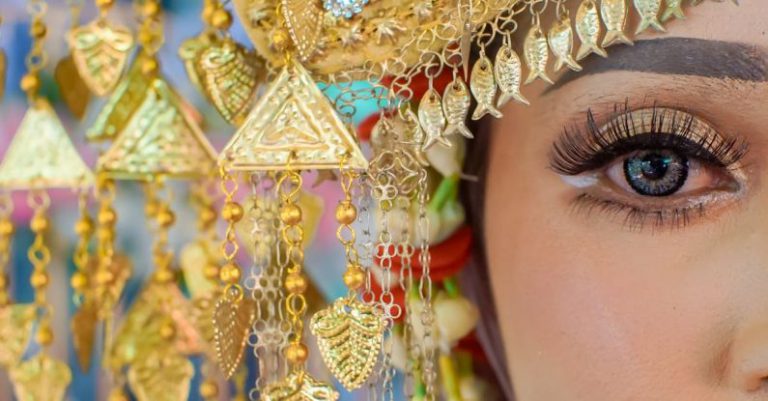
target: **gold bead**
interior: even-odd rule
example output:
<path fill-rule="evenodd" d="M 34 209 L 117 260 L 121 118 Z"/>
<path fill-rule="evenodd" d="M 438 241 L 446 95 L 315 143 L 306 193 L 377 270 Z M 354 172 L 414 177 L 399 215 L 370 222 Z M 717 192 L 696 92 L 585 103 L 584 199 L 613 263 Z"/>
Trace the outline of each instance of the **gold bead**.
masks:
<path fill-rule="evenodd" d="M 154 1 L 148 1 L 143 5 L 142 10 L 142 14 L 147 17 L 153 18 L 160 14 L 160 7 L 158 3 Z"/>
<path fill-rule="evenodd" d="M 32 73 L 26 73 L 22 78 L 20 84 L 21 89 L 25 92 L 34 92 L 38 90 L 40 86 L 40 82 L 39 78 L 36 74 Z"/>
<path fill-rule="evenodd" d="M 304 363 L 308 358 L 309 353 L 308 349 L 304 344 L 298 343 L 293 343 L 288 346 L 285 351 L 285 356 L 289 363 L 295 365 Z"/>
<path fill-rule="evenodd" d="M 218 385 L 214 381 L 208 380 L 203 382 L 200 386 L 199 390 L 200 394 L 204 399 L 208 399 L 212 398 L 217 397 L 219 392 L 218 389 Z"/>
<path fill-rule="evenodd" d="M 108 398 L 108 401 L 130 401 L 130 400 L 121 389 L 116 389 L 111 392 L 111 393 Z"/>
<path fill-rule="evenodd" d="M 224 220 L 232 222 L 237 222 L 241 220 L 243 216 L 244 212 L 242 206 L 236 202 L 232 201 L 228 201 L 224 206 L 222 210 L 222 216 Z"/>
<path fill-rule="evenodd" d="M 14 227 L 12 221 L 8 219 L 3 219 L 5 220 L 0 220 L 0 236 L 9 236 L 13 235 L 14 231 Z"/>
<path fill-rule="evenodd" d="M 31 230 L 36 233 L 41 233 L 47 230 L 49 225 L 48 218 L 44 215 L 40 214 L 36 214 L 32 219 L 30 225 Z"/>
<path fill-rule="evenodd" d="M 88 285 L 89 280 L 87 276 L 82 272 L 77 271 L 73 274 L 70 280 L 70 283 L 73 289 L 78 292 L 82 292 Z"/>
<path fill-rule="evenodd" d="M 117 215 L 114 209 L 108 206 L 105 206 L 100 209 L 98 213 L 97 219 L 99 224 L 103 226 L 107 226 L 111 227 L 115 225 L 117 221 Z"/>
<path fill-rule="evenodd" d="M 232 284 L 239 283 L 241 276 L 241 271 L 239 266 L 235 262 L 231 262 L 224 265 L 219 272 L 219 276 L 220 280 L 226 283 Z"/>
<path fill-rule="evenodd" d="M 343 201 L 337 206 L 335 215 L 336 219 L 340 224 L 349 225 L 353 223 L 357 217 L 357 210 L 355 206 L 351 202 L 347 201 Z"/>
<path fill-rule="evenodd" d="M 204 274 L 205 278 L 212 281 L 215 280 L 219 279 L 219 273 L 220 269 L 219 268 L 216 264 L 210 263 L 211 264 L 207 264 L 204 268 Z"/>
<path fill-rule="evenodd" d="M 270 43 L 273 49 L 278 52 L 282 52 L 287 49 L 290 42 L 290 38 L 288 32 L 284 29 L 276 29 L 272 34 L 272 39 Z"/>
<path fill-rule="evenodd" d="M 173 225 L 175 221 L 175 215 L 172 210 L 167 208 L 163 208 L 158 211 L 157 220 L 159 226 L 163 228 L 167 228 Z"/>
<path fill-rule="evenodd" d="M 38 289 L 44 288 L 48 285 L 49 281 L 49 277 L 47 273 L 43 271 L 36 271 L 31 274 L 30 281 L 33 288 Z"/>
<path fill-rule="evenodd" d="M 77 235 L 82 236 L 86 236 L 90 235 L 93 231 L 93 220 L 86 216 L 77 221 L 75 225 L 75 231 Z"/>
<path fill-rule="evenodd" d="M 42 20 L 34 20 L 30 28 L 30 34 L 33 38 L 37 39 L 41 39 L 45 37 L 47 33 L 47 28 L 45 24 Z"/>
<path fill-rule="evenodd" d="M 165 284 L 173 282 L 175 279 L 175 274 L 173 270 L 167 269 L 166 268 L 162 269 L 156 270 L 153 276 L 154 281 L 161 284 Z"/>
<path fill-rule="evenodd" d="M 216 222 L 217 216 L 215 210 L 211 207 L 205 207 L 200 211 L 199 220 L 200 229 L 205 230 L 209 228 Z"/>
<path fill-rule="evenodd" d="M 286 289 L 289 293 L 297 294 L 301 294 L 305 292 L 308 287 L 308 283 L 306 278 L 300 273 L 291 273 L 286 276 L 284 285 Z"/>
<path fill-rule="evenodd" d="M 96 282 L 102 285 L 110 284 L 114 279 L 114 275 L 111 271 L 107 270 L 98 270 L 95 277 L 96 278 Z"/>
<path fill-rule="evenodd" d="M 143 75 L 152 75 L 156 73 L 159 69 L 159 65 L 156 59 L 152 58 L 148 58 L 143 60 L 141 66 Z M 149 44 L 152 43 L 151 37 L 149 41 L 141 43 Z"/>
<path fill-rule="evenodd" d="M 159 209 L 159 204 L 158 202 L 154 200 L 149 200 L 145 205 L 145 215 L 150 218 L 154 218 L 157 214 Z"/>
<path fill-rule="evenodd" d="M 175 325 L 172 321 L 167 321 L 162 324 L 160 328 L 160 335 L 162 339 L 166 340 L 170 340 L 174 338 L 176 334 L 176 330 Z"/>
<path fill-rule="evenodd" d="M 284 224 L 292 226 L 299 224 L 302 220 L 302 211 L 297 205 L 293 204 L 289 204 L 282 207 L 280 211 L 280 216 L 281 220 Z"/>
<path fill-rule="evenodd" d="M 53 332 L 51 328 L 48 324 L 43 324 L 38 330 L 36 334 L 36 342 L 42 346 L 47 346 L 53 343 L 54 337 Z"/>
<path fill-rule="evenodd" d="M 216 7 L 209 3 L 207 5 L 206 3 L 201 14 L 201 18 L 206 24 L 211 25 L 212 25 L 212 17 L 216 9 Z"/>
<path fill-rule="evenodd" d="M 99 227 L 97 231 L 97 236 L 99 240 L 99 241 L 106 242 L 113 242 L 115 233 L 114 234 L 114 230 L 110 227 Z"/>
<path fill-rule="evenodd" d="M 96 0 L 96 5 L 100 8 L 104 9 L 105 8 L 111 8 L 114 3 L 114 0 Z"/>
<path fill-rule="evenodd" d="M 348 265 L 347 269 L 344 274 L 343 277 L 344 282 L 347 287 L 353 290 L 356 290 L 362 287 L 365 283 L 366 276 L 364 270 L 360 266 L 355 264 L 350 264 L 352 265 Z"/>
<path fill-rule="evenodd" d="M 218 29 L 225 30 L 229 29 L 232 23 L 232 18 L 231 14 L 227 10 L 222 8 L 217 8 L 213 13 L 211 17 L 211 25 Z"/>

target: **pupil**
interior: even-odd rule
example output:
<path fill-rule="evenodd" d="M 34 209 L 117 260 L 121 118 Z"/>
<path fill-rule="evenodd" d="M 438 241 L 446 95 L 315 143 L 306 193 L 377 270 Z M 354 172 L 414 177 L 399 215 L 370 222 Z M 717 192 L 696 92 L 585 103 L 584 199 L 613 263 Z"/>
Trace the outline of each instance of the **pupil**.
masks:
<path fill-rule="evenodd" d="M 642 170 L 643 176 L 651 180 L 658 180 L 664 177 L 667 173 L 669 166 L 672 161 L 670 157 L 656 153 L 645 155 L 642 161 Z"/>
<path fill-rule="evenodd" d="M 630 186 L 640 195 L 649 196 L 667 196 L 675 193 L 684 185 L 688 177 L 688 162 L 687 158 L 671 150 L 645 150 L 625 159 L 624 164 L 625 177 Z"/>

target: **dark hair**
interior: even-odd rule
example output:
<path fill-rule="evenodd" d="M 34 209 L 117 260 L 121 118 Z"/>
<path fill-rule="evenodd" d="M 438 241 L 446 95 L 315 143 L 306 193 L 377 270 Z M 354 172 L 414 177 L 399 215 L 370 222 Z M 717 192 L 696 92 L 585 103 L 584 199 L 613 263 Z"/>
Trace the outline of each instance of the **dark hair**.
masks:
<path fill-rule="evenodd" d="M 512 387 L 509 378 L 506 355 L 499 325 L 497 311 L 492 292 L 486 256 L 484 222 L 484 207 L 489 148 L 491 143 L 492 120 L 487 118 L 467 124 L 476 137 L 467 142 L 467 154 L 464 166 L 464 174 L 477 179 L 463 180 L 461 187 L 461 197 L 466 210 L 467 220 L 473 231 L 473 244 L 472 259 L 469 266 L 462 271 L 461 279 L 466 296 L 479 307 L 481 318 L 476 331 L 478 339 L 482 345 L 492 370 L 492 378 L 496 383 L 503 399 L 510 401 L 514 399 Z"/>

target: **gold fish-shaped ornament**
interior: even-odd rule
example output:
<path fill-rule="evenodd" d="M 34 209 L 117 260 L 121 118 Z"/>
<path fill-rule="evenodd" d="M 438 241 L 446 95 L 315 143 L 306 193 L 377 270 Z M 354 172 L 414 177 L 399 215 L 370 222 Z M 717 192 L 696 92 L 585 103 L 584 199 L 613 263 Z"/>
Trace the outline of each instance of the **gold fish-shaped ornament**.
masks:
<path fill-rule="evenodd" d="M 600 8 L 602 19 L 607 29 L 606 34 L 602 42 L 602 47 L 607 47 L 620 42 L 629 45 L 633 45 L 632 40 L 627 37 L 624 31 L 626 24 L 629 10 L 626 1 L 628 0 L 602 0 Z"/>
<path fill-rule="evenodd" d="M 549 54 L 547 40 L 540 27 L 536 24 L 531 27 L 526 36 L 524 42 L 524 54 L 527 66 L 529 70 L 529 75 L 524 83 L 528 84 L 539 78 L 548 83 L 553 84 L 553 82 L 547 75 L 546 70 Z"/>
<path fill-rule="evenodd" d="M 573 40 L 573 30 L 571 26 L 570 19 L 567 10 L 563 10 L 559 19 L 553 25 L 548 32 L 548 42 L 551 49 L 556 58 L 554 69 L 555 72 L 559 71 L 565 64 L 569 68 L 575 71 L 581 71 L 582 67 L 572 58 Z"/>
<path fill-rule="evenodd" d="M 497 87 L 494 75 L 494 70 L 492 62 L 484 53 L 475 63 L 472 69 L 470 80 L 470 90 L 477 102 L 477 106 L 472 115 L 472 120 L 478 120 L 487 114 L 490 114 L 499 119 L 503 114 L 494 106 L 497 91 Z"/>
<path fill-rule="evenodd" d="M 666 30 L 658 19 L 658 14 L 660 10 L 662 0 L 633 0 L 633 4 L 641 19 L 635 33 L 639 34 L 650 27 L 652 27 L 658 31 L 662 32 L 666 32 Z"/>
<path fill-rule="evenodd" d="M 598 42 L 602 29 L 599 17 L 599 10 L 594 0 L 584 0 L 580 5 L 576 14 L 576 30 L 581 42 L 580 48 L 577 53 L 576 59 L 580 60 L 592 53 L 598 54 L 603 57 L 607 57 L 607 53 L 600 46 Z"/>
<path fill-rule="evenodd" d="M 438 142 L 445 146 L 450 147 L 451 143 L 442 135 L 446 125 L 446 119 L 442 109 L 441 97 L 435 89 L 431 88 L 422 96 L 418 109 L 418 119 L 424 133 L 425 137 L 424 143 L 421 149 L 426 150 Z"/>
<path fill-rule="evenodd" d="M 443 134 L 443 138 L 457 133 L 467 138 L 473 138 L 473 136 L 465 124 L 468 114 L 471 102 L 469 90 L 461 77 L 457 75 L 451 83 L 446 87 L 442 101 L 443 109 L 448 124 Z"/>
<path fill-rule="evenodd" d="M 497 52 L 494 63 L 494 73 L 496 81 L 501 92 L 497 102 L 497 107 L 500 108 L 512 99 L 522 104 L 529 105 L 529 101 L 522 95 L 520 88 L 522 77 L 522 64 L 519 57 L 512 47 L 508 44 L 504 44 Z"/>
<path fill-rule="evenodd" d="M 666 0 L 666 8 L 662 14 L 661 19 L 662 22 L 665 22 L 669 20 L 673 17 L 677 19 L 685 19 L 684 13 L 682 9 L 682 0 Z"/>

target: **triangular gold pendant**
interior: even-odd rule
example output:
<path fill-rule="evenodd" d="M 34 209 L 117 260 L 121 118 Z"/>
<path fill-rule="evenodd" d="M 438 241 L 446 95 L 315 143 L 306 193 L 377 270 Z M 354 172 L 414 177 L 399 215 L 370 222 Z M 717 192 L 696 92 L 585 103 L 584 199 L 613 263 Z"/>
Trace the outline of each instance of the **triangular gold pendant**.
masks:
<path fill-rule="evenodd" d="M 199 177 L 210 175 L 215 169 L 216 163 L 214 150 L 198 126 L 186 110 L 179 97 L 164 79 L 155 78 L 144 96 L 142 101 L 108 151 L 100 157 L 97 170 L 106 172 L 116 178 L 127 179 L 151 179 L 157 176 L 164 176 L 174 178 Z"/>
<path fill-rule="evenodd" d="M 72 380 L 72 375 L 68 365 L 43 353 L 41 353 L 14 367 L 10 371 L 10 378 L 13 383 L 16 396 L 19 401 L 63 401 L 65 398 L 66 390 Z"/>
<path fill-rule="evenodd" d="M 286 169 L 290 160 L 290 167 L 298 169 L 337 169 L 344 158 L 346 167 L 356 169 L 366 169 L 368 164 L 355 138 L 341 120 L 328 100 L 317 87 L 309 72 L 296 61 L 286 66 L 272 83 L 266 94 L 262 96 L 219 157 L 219 163 L 235 170 L 277 170 Z M 293 151 L 294 158 L 289 157 Z"/>
<path fill-rule="evenodd" d="M 38 99 L 27 111 L 18 129 L 0 166 L 0 187 L 11 189 L 73 188 L 90 186 L 93 181 L 93 175 L 78 153 L 55 112 L 46 100 Z"/>
<path fill-rule="evenodd" d="M 32 330 L 36 315 L 36 307 L 31 304 L 15 304 L 0 307 L 0 366 L 7 368 L 17 365 L 20 361 L 27 347 L 32 335 Z"/>
<path fill-rule="evenodd" d="M 86 131 L 86 139 L 94 142 L 114 139 L 122 131 L 141 104 L 148 89 L 152 82 L 152 77 L 145 76 L 141 70 L 141 64 L 140 60 L 130 68 L 128 73 L 120 82 L 112 93 L 107 102 L 100 111 L 91 127 Z"/>

